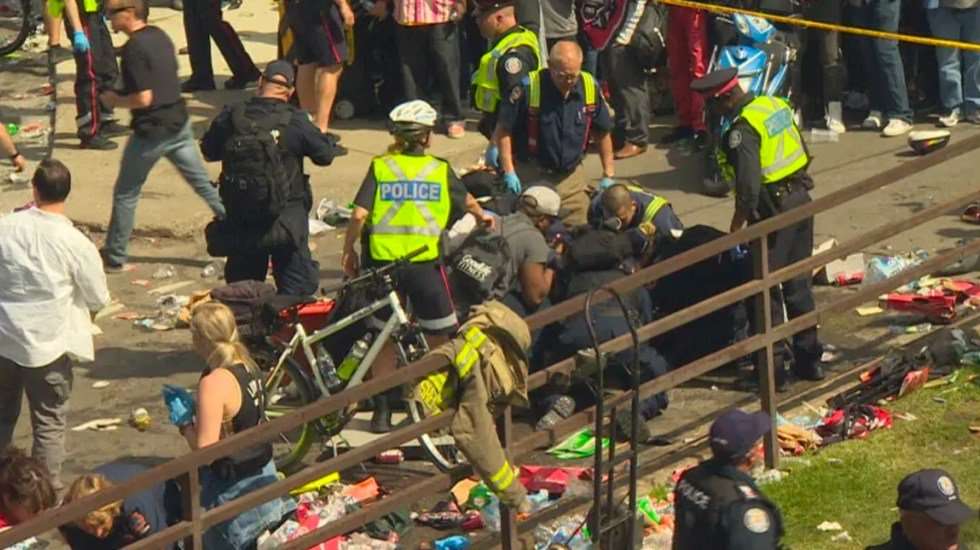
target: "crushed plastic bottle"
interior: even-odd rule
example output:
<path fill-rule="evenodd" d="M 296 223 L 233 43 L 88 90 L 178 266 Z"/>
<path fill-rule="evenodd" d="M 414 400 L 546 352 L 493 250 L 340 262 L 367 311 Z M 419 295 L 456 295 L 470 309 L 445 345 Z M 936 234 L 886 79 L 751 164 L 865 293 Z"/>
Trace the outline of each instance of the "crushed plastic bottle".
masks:
<path fill-rule="evenodd" d="M 835 143 L 839 141 L 839 134 L 831 130 L 818 128 L 811 128 L 806 134 L 806 139 L 807 143 L 816 143 L 833 142 Z"/>
<path fill-rule="evenodd" d="M 883 281 L 894 276 L 915 264 L 903 257 L 899 256 L 878 256 L 870 259 L 867 264 L 865 275 L 864 282 L 868 284 L 872 284 Z"/>
<path fill-rule="evenodd" d="M 480 508 L 480 514 L 486 528 L 494 532 L 499 532 L 501 528 L 501 516 L 499 506 L 499 501 L 496 496 L 491 494 L 490 501 L 484 507 Z"/>
<path fill-rule="evenodd" d="M 455 535 L 434 541 L 433 550 L 466 550 L 470 547 L 471 543 L 468 537 L 464 535 Z"/>
<path fill-rule="evenodd" d="M 174 267 L 170 265 L 163 265 L 154 272 L 152 276 L 153 279 L 166 279 L 174 277 L 176 274 Z"/>
<path fill-rule="evenodd" d="M 537 492 L 529 494 L 528 499 L 531 504 L 531 512 L 535 513 L 548 507 L 553 503 L 550 500 L 550 496 L 547 490 L 542 489 Z"/>

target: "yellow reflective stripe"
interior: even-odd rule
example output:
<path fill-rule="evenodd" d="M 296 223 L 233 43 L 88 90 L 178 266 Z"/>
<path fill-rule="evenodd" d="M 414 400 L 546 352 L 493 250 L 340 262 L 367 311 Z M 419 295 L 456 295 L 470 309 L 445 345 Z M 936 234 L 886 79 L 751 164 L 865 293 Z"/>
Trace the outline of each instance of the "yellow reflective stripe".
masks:
<path fill-rule="evenodd" d="M 479 356 L 476 350 L 470 343 L 465 343 L 452 362 L 457 368 L 460 379 L 467 377 L 472 369 L 473 366 L 479 358 Z"/>
<path fill-rule="evenodd" d="M 533 109 L 540 109 L 540 71 L 535 71 L 529 74 L 529 88 L 528 92 L 529 100 L 529 107 Z"/>
<path fill-rule="evenodd" d="M 648 222 L 652 222 L 657 213 L 665 206 L 669 203 L 665 198 L 658 196 L 654 196 L 653 200 L 648 205 L 644 212 L 643 221 Z"/>
<path fill-rule="evenodd" d="M 481 347 L 484 343 L 486 341 L 487 337 L 479 327 L 473 326 L 468 329 L 465 336 L 465 339 L 476 348 Z"/>
<path fill-rule="evenodd" d="M 582 70 L 581 74 L 584 91 L 585 104 L 588 106 L 592 106 L 596 104 L 596 87 L 594 77 L 589 73 Z"/>
<path fill-rule="evenodd" d="M 444 407 L 444 398 L 452 396 L 444 395 L 444 391 L 448 377 L 448 373 L 441 371 L 437 371 L 424 378 L 418 383 L 416 395 L 419 401 L 430 410 L 442 410 Z"/>
<path fill-rule="evenodd" d="M 490 481 L 491 489 L 496 493 L 504 492 L 513 482 L 515 478 L 515 474 L 514 470 L 506 460 L 502 467 L 491 477 Z"/>

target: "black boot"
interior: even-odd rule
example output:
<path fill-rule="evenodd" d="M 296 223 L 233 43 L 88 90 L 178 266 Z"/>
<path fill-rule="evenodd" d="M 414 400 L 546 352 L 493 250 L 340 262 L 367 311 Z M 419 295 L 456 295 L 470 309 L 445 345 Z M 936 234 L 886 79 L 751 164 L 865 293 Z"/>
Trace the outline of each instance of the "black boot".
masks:
<path fill-rule="evenodd" d="M 793 372 L 799 378 L 811 381 L 821 381 L 826 377 L 822 367 L 817 362 L 807 363 L 798 367 L 794 364 Z"/>
<path fill-rule="evenodd" d="M 392 430 L 392 415 L 390 399 L 391 401 L 390 391 L 373 396 L 374 408 L 370 424 L 370 428 L 372 432 L 378 434 L 387 433 Z"/>

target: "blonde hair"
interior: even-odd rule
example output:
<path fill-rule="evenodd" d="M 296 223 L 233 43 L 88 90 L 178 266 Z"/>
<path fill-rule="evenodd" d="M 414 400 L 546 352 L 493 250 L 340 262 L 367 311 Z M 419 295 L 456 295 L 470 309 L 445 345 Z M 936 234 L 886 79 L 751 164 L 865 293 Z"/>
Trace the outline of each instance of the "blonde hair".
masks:
<path fill-rule="evenodd" d="M 68 504 L 113 486 L 111 482 L 104 476 L 100 474 L 87 474 L 75 479 L 64 498 L 64 504 Z M 120 500 L 106 505 L 89 513 L 75 522 L 76 526 L 90 528 L 94 530 L 102 529 L 111 530 L 115 520 L 121 513 L 123 502 Z"/>
<path fill-rule="evenodd" d="M 207 365 L 213 370 L 230 367 L 237 364 L 243 364 L 248 370 L 255 372 L 257 368 L 248 350 L 240 341 L 233 312 L 228 307 L 220 303 L 214 301 L 201 304 L 194 308 L 190 323 L 190 329 L 195 336 L 208 343 L 210 350 L 209 354 L 206 358 Z"/>
<path fill-rule="evenodd" d="M 32 514 L 37 514 L 44 510 L 54 507 L 58 498 L 51 482 L 51 477 L 46 467 L 38 460 L 28 456 L 21 450 L 12 446 L 0 451 L 0 508 L 4 499 L 12 503 L 22 506 Z"/>

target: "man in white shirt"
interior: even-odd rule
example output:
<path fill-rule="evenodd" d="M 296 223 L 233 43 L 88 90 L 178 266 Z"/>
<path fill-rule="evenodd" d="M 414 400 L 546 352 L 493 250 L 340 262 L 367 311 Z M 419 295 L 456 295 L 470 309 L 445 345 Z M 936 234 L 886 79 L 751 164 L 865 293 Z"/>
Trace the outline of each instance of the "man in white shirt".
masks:
<path fill-rule="evenodd" d="M 93 243 L 74 227 L 64 215 L 65 201 L 71 189 L 71 176 L 66 166 L 57 160 L 48 159 L 41 162 L 32 179 L 34 207 L 0 218 L 0 372 L 0 449 L 10 445 L 20 412 L 23 395 L 27 394 L 33 431 L 32 456 L 46 464 L 57 487 L 65 452 L 66 416 L 73 378 L 72 360 L 91 361 L 95 358 L 90 315 L 108 304 L 109 295 L 99 253 Z"/>

